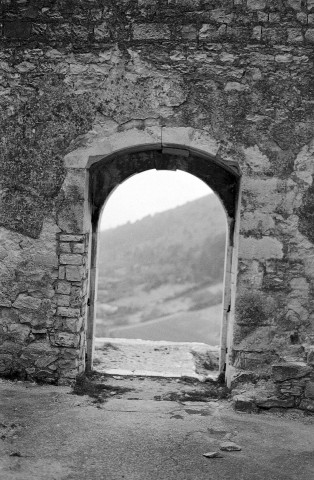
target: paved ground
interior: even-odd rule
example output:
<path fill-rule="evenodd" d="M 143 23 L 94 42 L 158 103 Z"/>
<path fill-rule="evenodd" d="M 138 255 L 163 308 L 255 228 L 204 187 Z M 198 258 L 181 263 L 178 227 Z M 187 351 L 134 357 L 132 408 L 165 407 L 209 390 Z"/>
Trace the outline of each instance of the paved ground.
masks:
<path fill-rule="evenodd" d="M 179 342 L 157 341 L 111 338 L 95 338 L 95 352 L 94 367 L 97 371 L 109 374 L 161 376 L 165 377 L 178 378 L 184 376 L 188 376 L 203 380 L 206 378 L 216 378 L 218 375 L 218 363 L 219 355 L 218 350 L 203 343 L 191 342 Z"/>
<path fill-rule="evenodd" d="M 4 480 L 121 480 L 313 480 L 314 464 L 314 428 L 313 417 L 303 417 L 300 413 L 292 411 L 281 417 L 282 413 L 250 415 L 235 413 L 227 400 L 213 401 L 198 401 L 211 386 L 207 383 L 185 383 L 181 380 L 116 377 L 103 380 L 104 391 L 102 396 L 94 392 L 93 397 L 71 395 L 69 387 L 37 386 L 29 383 L 0 381 L 0 478 Z M 242 447 L 242 451 L 224 452 L 222 458 L 207 459 L 202 454 L 209 451 L 218 451 L 223 440 L 233 440 Z M 131 389 L 121 394 L 121 388 Z"/>

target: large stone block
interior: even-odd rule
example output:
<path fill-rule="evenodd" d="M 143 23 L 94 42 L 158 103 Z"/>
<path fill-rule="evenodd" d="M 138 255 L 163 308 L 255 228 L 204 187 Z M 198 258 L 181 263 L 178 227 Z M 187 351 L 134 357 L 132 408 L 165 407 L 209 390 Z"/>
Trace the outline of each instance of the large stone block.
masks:
<path fill-rule="evenodd" d="M 61 307 L 61 306 L 66 307 L 70 306 L 70 296 L 68 295 L 64 295 L 60 294 L 56 296 L 57 304 L 57 305 Z"/>
<path fill-rule="evenodd" d="M 60 242 L 84 242 L 85 236 L 83 235 L 62 234 L 61 234 L 60 237 Z"/>
<path fill-rule="evenodd" d="M 58 307 L 57 310 L 57 315 L 59 315 L 65 317 L 76 318 L 80 316 L 80 310 L 79 308 L 65 307 Z"/>
<path fill-rule="evenodd" d="M 314 400 L 314 381 L 310 381 L 306 383 L 305 392 L 305 397 Z M 314 372 L 314 369 L 313 370 Z"/>
<path fill-rule="evenodd" d="M 314 346 L 310 346 L 307 353 L 307 363 L 310 365 L 314 367 Z"/>
<path fill-rule="evenodd" d="M 81 243 L 74 243 L 72 246 L 72 250 L 74 254 L 83 254 L 85 251 L 85 245 Z"/>
<path fill-rule="evenodd" d="M 10 371 L 13 365 L 13 355 L 9 354 L 0 354 L 0 373 L 5 374 L 11 373 L 10 372 Z"/>
<path fill-rule="evenodd" d="M 39 368 L 44 368 L 58 360 L 59 356 L 55 354 L 51 354 L 53 355 L 44 355 L 39 357 L 35 362 L 35 366 Z"/>
<path fill-rule="evenodd" d="M 27 325 L 16 323 L 12 323 L 7 327 L 8 329 L 7 333 L 8 335 L 8 339 L 22 344 L 26 342 L 29 338 L 29 336 L 31 332 L 31 328 Z"/>
<path fill-rule="evenodd" d="M 39 310 L 41 304 L 41 300 L 40 299 L 25 295 L 26 294 L 20 294 L 13 304 L 13 307 L 19 309 Z"/>
<path fill-rule="evenodd" d="M 275 396 L 267 397 L 257 396 L 255 399 L 256 404 L 258 407 L 267 408 L 281 407 L 282 408 L 291 408 L 295 406 L 295 397 L 291 396 L 287 398 L 280 398 Z"/>
<path fill-rule="evenodd" d="M 71 253 L 71 244 L 68 242 L 60 242 L 59 246 L 60 252 L 65 253 Z"/>
<path fill-rule="evenodd" d="M 263 10 L 266 6 L 266 0 L 247 0 L 247 5 L 248 9 L 253 10 Z"/>
<path fill-rule="evenodd" d="M 257 211 L 272 214 L 280 207 L 285 200 L 287 192 L 279 191 L 278 179 L 274 178 L 263 178 L 263 179 L 244 176 L 242 183 L 242 199 L 246 206 L 246 211 Z"/>
<path fill-rule="evenodd" d="M 86 274 L 86 270 L 84 267 L 80 266 L 66 266 L 66 279 L 70 281 L 74 281 L 76 282 L 81 281 L 85 278 Z"/>
<path fill-rule="evenodd" d="M 244 237 L 240 236 L 239 243 L 239 259 L 253 259 L 259 260 L 266 259 L 281 259 L 283 256 L 283 246 L 281 242 L 275 238 L 267 236 L 257 239 L 253 237 Z"/>
<path fill-rule="evenodd" d="M 300 404 L 299 407 L 301 409 L 305 410 L 309 412 L 314 412 L 314 400 L 310 399 L 303 399 Z"/>
<path fill-rule="evenodd" d="M 83 319 L 82 317 L 78 318 L 74 318 L 68 317 L 70 318 L 58 318 L 55 323 L 53 327 L 57 330 L 65 331 L 63 332 L 77 333 L 81 331 L 83 323 Z"/>
<path fill-rule="evenodd" d="M 243 213 L 241 217 L 240 228 L 240 232 L 244 234 L 253 234 L 257 236 L 263 236 L 267 235 L 274 234 L 276 226 L 273 216 L 268 213 L 261 212 L 257 211 L 253 212 L 249 211 Z"/>
<path fill-rule="evenodd" d="M 248 394 L 242 393 L 244 394 L 239 394 L 234 396 L 232 400 L 233 404 L 235 410 L 243 412 L 252 413 L 253 413 L 258 411 L 253 394 L 251 393 L 246 393 Z"/>
<path fill-rule="evenodd" d="M 54 338 L 52 338 L 52 341 L 55 345 L 65 347 L 72 348 L 76 348 L 79 346 L 80 342 L 80 335 L 75 333 L 63 332 L 59 332 L 55 334 Z"/>
<path fill-rule="evenodd" d="M 272 364 L 272 372 L 274 380 L 278 382 L 282 382 L 289 379 L 295 379 L 305 377 L 313 372 L 313 368 L 309 367 L 309 366 L 302 362 L 292 363 Z"/>
<path fill-rule="evenodd" d="M 82 255 L 76 254 L 61 254 L 60 257 L 60 262 L 61 264 L 74 265 L 82 265 Z"/>
<path fill-rule="evenodd" d="M 66 295 L 70 294 L 71 290 L 71 283 L 66 281 L 58 281 L 56 285 L 56 293 L 57 293 L 61 294 Z"/>
<path fill-rule="evenodd" d="M 301 4 L 302 4 L 301 0 L 288 0 L 288 5 L 293 9 L 297 11 L 300 11 L 301 9 Z"/>
<path fill-rule="evenodd" d="M 155 24 L 151 23 L 149 24 L 140 24 L 134 25 L 133 30 L 133 38 L 136 40 L 170 40 L 170 30 L 168 26 L 163 24 Z"/>

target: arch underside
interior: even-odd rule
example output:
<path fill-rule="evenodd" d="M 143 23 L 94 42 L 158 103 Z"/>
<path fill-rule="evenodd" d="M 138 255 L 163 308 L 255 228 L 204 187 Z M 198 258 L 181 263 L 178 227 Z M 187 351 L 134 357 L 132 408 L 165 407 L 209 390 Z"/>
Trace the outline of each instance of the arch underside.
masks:
<path fill-rule="evenodd" d="M 134 175 L 151 169 L 162 170 L 181 170 L 191 174 L 197 177 L 210 187 L 219 197 L 225 209 L 227 215 L 230 232 L 230 241 L 232 237 L 234 221 L 236 213 L 236 208 L 238 189 L 239 176 L 208 157 L 203 157 L 192 154 L 186 150 L 177 150 L 169 148 L 170 149 L 151 150 L 121 154 L 101 160 L 94 164 L 90 168 L 90 200 L 92 211 L 92 221 L 93 225 L 97 224 L 104 204 L 112 191 L 120 184 L 128 178 Z"/>

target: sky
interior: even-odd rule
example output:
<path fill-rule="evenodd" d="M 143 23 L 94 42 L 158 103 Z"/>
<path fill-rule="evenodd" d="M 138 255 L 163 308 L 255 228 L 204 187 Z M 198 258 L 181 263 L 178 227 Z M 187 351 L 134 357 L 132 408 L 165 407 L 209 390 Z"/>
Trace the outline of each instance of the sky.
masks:
<path fill-rule="evenodd" d="M 196 177 L 180 170 L 175 171 L 150 170 L 135 175 L 124 182 L 116 188 L 107 201 L 103 210 L 100 225 L 101 230 L 112 228 L 129 222 L 133 222 L 142 218 L 148 215 L 167 210 L 212 193 L 208 186 Z"/>

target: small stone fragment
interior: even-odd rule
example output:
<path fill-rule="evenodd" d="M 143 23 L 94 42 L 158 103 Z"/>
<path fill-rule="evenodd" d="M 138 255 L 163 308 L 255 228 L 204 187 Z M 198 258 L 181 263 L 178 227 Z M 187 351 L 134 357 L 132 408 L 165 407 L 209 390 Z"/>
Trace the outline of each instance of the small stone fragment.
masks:
<path fill-rule="evenodd" d="M 224 442 L 220 444 L 220 450 L 225 451 L 241 451 L 242 449 L 241 447 L 233 442 Z"/>
<path fill-rule="evenodd" d="M 21 453 L 18 451 L 14 452 L 12 452 L 8 455 L 10 456 L 15 457 L 22 457 Z"/>
<path fill-rule="evenodd" d="M 208 452 L 203 454 L 204 457 L 209 458 L 223 458 L 223 454 L 222 456 L 219 452 L 214 451 L 212 452 Z"/>

